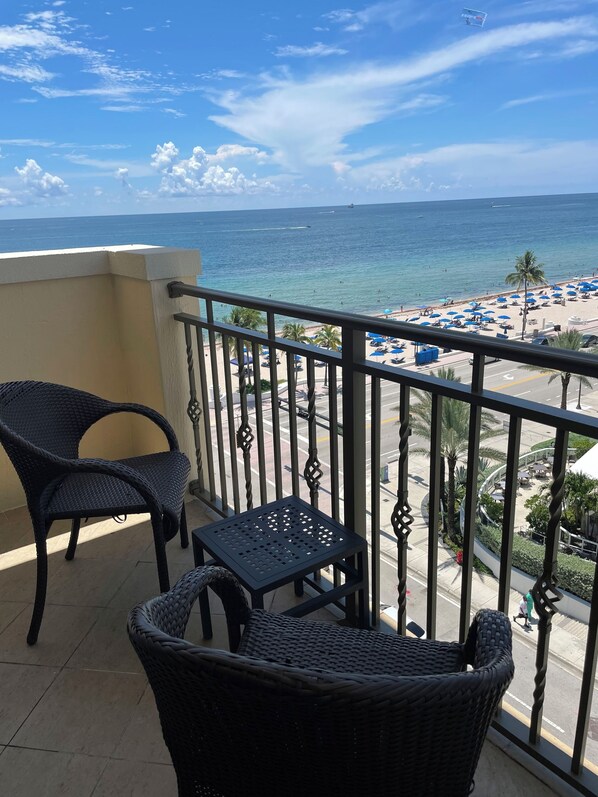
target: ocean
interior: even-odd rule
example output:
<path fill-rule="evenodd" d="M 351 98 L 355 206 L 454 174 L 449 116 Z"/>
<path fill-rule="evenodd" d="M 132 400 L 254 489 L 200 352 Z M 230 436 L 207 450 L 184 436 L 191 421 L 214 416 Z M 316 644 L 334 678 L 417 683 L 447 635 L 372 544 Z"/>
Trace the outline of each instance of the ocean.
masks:
<path fill-rule="evenodd" d="M 204 269 L 197 283 L 210 288 L 322 307 L 370 314 L 436 302 L 447 296 L 457 299 L 505 291 L 504 276 L 514 269 L 515 258 L 529 248 L 535 252 L 550 282 L 598 272 L 598 194 L 567 195 L 286 209 L 133 215 L 0 221 L 0 252 L 134 244 L 147 244 L 200 249 Z"/>

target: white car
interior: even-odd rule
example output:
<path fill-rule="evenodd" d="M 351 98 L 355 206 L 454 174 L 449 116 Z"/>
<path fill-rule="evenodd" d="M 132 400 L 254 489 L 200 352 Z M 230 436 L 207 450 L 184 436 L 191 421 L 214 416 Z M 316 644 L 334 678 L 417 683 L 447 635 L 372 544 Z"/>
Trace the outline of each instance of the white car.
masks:
<path fill-rule="evenodd" d="M 398 615 L 398 608 L 395 606 L 388 606 L 384 604 L 381 604 L 381 618 L 389 622 L 396 628 Z M 407 635 L 416 637 L 422 639 L 426 638 L 425 630 L 407 615 L 407 621 L 406 625 Z"/>

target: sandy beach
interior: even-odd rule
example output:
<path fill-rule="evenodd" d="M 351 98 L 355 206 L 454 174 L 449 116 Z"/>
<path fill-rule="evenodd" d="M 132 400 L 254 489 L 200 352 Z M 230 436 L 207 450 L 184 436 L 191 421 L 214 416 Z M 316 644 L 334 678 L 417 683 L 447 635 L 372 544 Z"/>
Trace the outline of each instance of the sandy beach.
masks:
<path fill-rule="evenodd" d="M 509 338 L 520 338 L 523 318 L 522 313 L 525 302 L 524 292 L 511 288 L 501 293 L 473 297 L 456 301 L 448 298 L 436 304 L 404 309 L 383 314 L 378 317 L 412 323 L 416 326 L 423 324 L 441 329 L 447 328 L 461 330 L 465 334 L 472 334 L 473 329 L 479 334 L 496 337 L 498 333 Z M 555 329 L 576 329 L 582 333 L 598 325 L 598 292 L 583 292 L 577 287 L 584 282 L 591 283 L 595 276 L 572 279 L 564 282 L 528 288 L 528 297 L 533 297 L 535 301 L 529 303 L 525 339 L 530 340 L 542 333 L 555 334 Z M 368 351 L 368 356 L 375 356 L 378 361 L 391 363 L 390 345 L 384 356 L 374 355 L 375 347 Z M 405 348 L 405 364 L 413 360 L 413 353 Z M 472 319 L 487 318 L 484 324 L 474 325 Z"/>

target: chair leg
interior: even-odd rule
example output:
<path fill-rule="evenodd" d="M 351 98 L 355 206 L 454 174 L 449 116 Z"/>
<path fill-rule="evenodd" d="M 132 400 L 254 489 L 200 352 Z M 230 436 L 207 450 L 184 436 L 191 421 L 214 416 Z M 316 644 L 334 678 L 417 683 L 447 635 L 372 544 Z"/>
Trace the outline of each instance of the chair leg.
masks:
<path fill-rule="evenodd" d="M 184 550 L 189 546 L 189 542 L 187 524 L 185 506 L 183 502 L 180 519 L 180 534 L 181 546 Z"/>
<path fill-rule="evenodd" d="M 33 611 L 30 626 L 27 637 L 27 645 L 34 645 L 37 641 L 40 628 L 44 612 L 47 587 L 47 550 L 46 543 L 47 527 L 42 520 L 39 524 L 34 522 L 34 529 L 37 558 L 37 570 L 36 591 Z"/>
<path fill-rule="evenodd" d="M 168 566 L 163 528 L 163 521 L 161 516 L 157 517 L 152 517 L 152 526 L 154 537 L 154 542 L 159 580 L 160 592 L 167 592 L 170 588 Z"/>
<path fill-rule="evenodd" d="M 70 537 L 68 547 L 65 556 L 65 560 L 71 561 L 74 557 L 78 539 L 81 521 L 78 517 L 77 519 L 73 519 Z"/>

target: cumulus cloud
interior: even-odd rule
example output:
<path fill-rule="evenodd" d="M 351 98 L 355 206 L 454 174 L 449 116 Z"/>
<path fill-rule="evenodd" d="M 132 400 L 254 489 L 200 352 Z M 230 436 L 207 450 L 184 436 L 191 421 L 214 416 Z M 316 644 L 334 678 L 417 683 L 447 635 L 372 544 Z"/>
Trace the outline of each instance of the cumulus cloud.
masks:
<path fill-rule="evenodd" d="M 14 193 L 7 189 L 0 187 L 0 207 L 17 206 L 21 205 L 21 203 Z"/>
<path fill-rule="evenodd" d="M 214 155 L 210 155 L 200 146 L 194 147 L 190 158 L 181 158 L 178 148 L 171 142 L 166 142 L 162 145 L 158 145 L 151 157 L 152 166 L 161 174 L 159 194 L 175 197 L 190 197 L 211 194 L 229 195 L 252 194 L 275 190 L 275 185 L 268 180 L 255 177 L 246 177 L 235 165 L 225 169 L 215 161 L 228 158 L 234 145 L 228 145 L 230 149 L 220 147 Z M 244 150 L 257 150 L 253 148 L 240 147 Z"/>
<path fill-rule="evenodd" d="M 129 169 L 125 167 L 121 167 L 116 170 L 114 175 L 116 179 L 120 182 L 122 187 L 128 190 L 132 190 L 132 186 L 130 184 L 128 179 L 129 175 Z"/>
<path fill-rule="evenodd" d="M 15 167 L 15 170 L 25 187 L 33 196 L 42 198 L 63 195 L 68 192 L 68 187 L 64 181 L 59 177 L 43 171 L 42 169 L 34 159 L 27 159 L 23 168 Z"/>
<path fill-rule="evenodd" d="M 344 49 L 330 45 L 326 45 L 320 42 L 317 42 L 310 46 L 297 46 L 293 45 L 279 46 L 273 54 L 278 57 L 323 57 L 335 55 L 344 55 L 349 52 Z"/>

